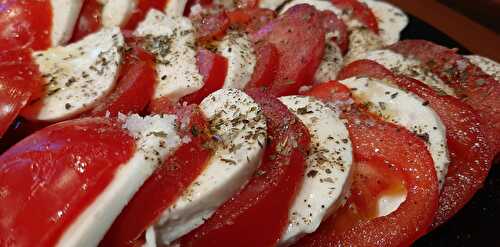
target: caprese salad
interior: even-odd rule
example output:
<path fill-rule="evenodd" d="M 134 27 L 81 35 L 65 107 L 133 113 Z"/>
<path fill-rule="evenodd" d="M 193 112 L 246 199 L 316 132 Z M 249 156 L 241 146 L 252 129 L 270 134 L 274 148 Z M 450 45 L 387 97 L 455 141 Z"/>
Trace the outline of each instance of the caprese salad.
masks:
<path fill-rule="evenodd" d="M 372 0 L 5 0 L 0 2 L 0 203 L 0 246 L 147 246 L 408 246 L 449 219 L 465 205 L 482 185 L 500 148 L 500 64 L 479 55 L 464 56 L 451 49 L 423 40 L 398 40 L 409 19 L 401 10 L 385 2 Z"/>

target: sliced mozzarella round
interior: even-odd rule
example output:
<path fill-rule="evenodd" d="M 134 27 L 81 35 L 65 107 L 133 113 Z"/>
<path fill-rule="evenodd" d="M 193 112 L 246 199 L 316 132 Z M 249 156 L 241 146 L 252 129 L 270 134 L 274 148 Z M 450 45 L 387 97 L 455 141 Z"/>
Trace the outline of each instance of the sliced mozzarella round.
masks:
<path fill-rule="evenodd" d="M 121 211 L 146 180 L 153 172 L 157 166 L 161 164 L 166 157 L 174 152 L 181 142 L 180 138 L 177 134 L 175 128 L 175 116 L 171 115 L 153 116 L 142 118 L 137 115 L 127 116 L 120 116 L 124 122 L 123 126 L 136 139 L 136 149 L 133 155 L 129 161 L 118 169 L 114 178 L 106 188 L 96 198 L 76 219 L 67 229 L 59 240 L 56 246 L 97 246 L 110 226 Z M 162 133 L 161 136 L 154 133 Z"/>
<path fill-rule="evenodd" d="M 478 55 L 469 55 L 465 56 L 471 63 L 479 67 L 486 73 L 492 76 L 496 79 L 494 80 L 500 81 L 500 64 L 488 58 Z"/>
<path fill-rule="evenodd" d="M 197 91 L 203 87 L 204 83 L 202 75 L 199 72 L 196 61 L 196 48 L 195 43 L 194 28 L 190 20 L 184 17 L 174 17 L 168 16 L 157 10 L 151 10 L 135 31 L 135 35 L 141 37 L 145 37 L 145 48 L 156 56 L 157 85 L 153 97 L 155 99 L 166 97 L 172 102 L 176 102 L 181 98 Z"/>
<path fill-rule="evenodd" d="M 370 111 L 377 114 L 387 121 L 391 122 L 404 127 L 413 132 L 424 140 L 433 159 L 440 187 L 442 187 L 447 171 L 449 160 L 446 138 L 446 131 L 444 126 L 438 115 L 434 111 L 425 101 L 414 95 L 392 86 L 382 81 L 369 78 L 350 78 L 340 81 L 350 88 L 353 96 L 361 102 L 365 102 Z"/>
<path fill-rule="evenodd" d="M 303 184 L 297 195 L 289 213 L 289 223 L 280 241 L 280 245 L 289 245 L 303 236 L 316 230 L 322 221 L 338 208 L 349 187 L 349 177 L 353 160 L 352 148 L 347 129 L 343 121 L 339 118 L 339 114 L 323 103 L 311 97 L 295 96 L 287 96 L 279 98 L 302 122 L 308 129 L 311 136 L 311 151 L 307 158 L 307 165 Z"/>
<path fill-rule="evenodd" d="M 435 90 L 443 93 L 449 95 L 455 95 L 454 90 L 441 80 L 440 78 L 430 71 L 424 69 L 419 61 L 415 59 L 410 58 L 406 58 L 402 55 L 394 52 L 390 50 L 385 49 L 383 50 L 378 50 L 369 52 L 358 58 L 362 58 L 372 60 L 384 66 L 389 69 L 393 72 L 397 74 L 401 74 L 421 81 L 431 87 Z"/>
<path fill-rule="evenodd" d="M 217 208 L 245 185 L 258 166 L 262 157 L 267 136 L 266 120 L 259 107 L 249 96 L 237 89 L 222 89 L 210 95 L 201 102 L 200 107 L 210 123 L 210 127 L 218 141 L 213 156 L 202 173 L 173 205 L 163 213 L 158 222 L 153 226 L 155 233 L 149 232 L 149 237 L 156 235 L 158 243 L 167 244 L 189 232 L 199 226 L 214 213 Z"/>
<path fill-rule="evenodd" d="M 139 0 L 108 0 L 103 2 L 102 17 L 101 21 L 103 26 L 106 27 L 122 26 L 126 23 L 136 8 Z"/>
<path fill-rule="evenodd" d="M 332 40 L 333 34 L 328 32 L 326 36 L 325 49 L 324 54 L 321 62 L 319 67 L 316 72 L 314 78 L 315 82 L 321 82 L 319 83 L 325 82 L 336 79 L 338 73 L 342 67 L 343 62 L 343 58 L 342 53 L 336 42 Z"/>
<path fill-rule="evenodd" d="M 405 13 L 400 9 L 386 2 L 377 0 L 359 0 L 366 4 L 371 10 L 377 19 L 380 35 L 382 39 L 384 45 L 390 45 L 396 43 L 400 38 L 400 34 L 403 30 L 408 24 L 409 20 Z"/>
<path fill-rule="evenodd" d="M 217 48 L 218 52 L 228 60 L 228 68 L 226 77 L 224 83 L 224 88 L 232 88 L 243 89 L 249 81 L 250 81 L 256 65 L 256 57 L 251 43 L 246 34 L 235 32 L 229 32 L 218 45 Z"/>
<path fill-rule="evenodd" d="M 184 11 L 187 3 L 187 0 L 168 0 L 170 1 L 167 1 L 164 11 L 168 16 L 179 17 L 183 16 Z"/>
<path fill-rule="evenodd" d="M 364 56 L 368 51 L 380 49 L 383 45 L 381 38 L 371 31 L 367 29 L 359 28 L 358 29 L 354 29 L 350 32 L 349 39 L 349 49 L 344 59 L 344 63 L 347 64 Z"/>
<path fill-rule="evenodd" d="M 284 4 L 287 0 L 259 0 L 258 3 L 260 8 L 266 8 L 274 10 L 275 10 L 279 9 L 277 8 Z"/>
<path fill-rule="evenodd" d="M 52 17 L 51 40 L 52 46 L 57 46 L 62 45 L 66 43 L 71 39 L 74 28 L 79 17 L 80 11 L 83 5 L 84 0 L 50 0 L 52 8 Z"/>
<path fill-rule="evenodd" d="M 73 117 L 93 107 L 114 88 L 122 57 L 121 51 L 124 44 L 124 40 L 119 28 L 105 28 L 100 31 L 90 35 L 78 42 L 62 47 L 51 48 L 45 51 L 34 52 L 33 57 L 46 82 L 44 96 L 23 110 L 22 115 L 28 119 L 42 121 L 58 121 Z"/>

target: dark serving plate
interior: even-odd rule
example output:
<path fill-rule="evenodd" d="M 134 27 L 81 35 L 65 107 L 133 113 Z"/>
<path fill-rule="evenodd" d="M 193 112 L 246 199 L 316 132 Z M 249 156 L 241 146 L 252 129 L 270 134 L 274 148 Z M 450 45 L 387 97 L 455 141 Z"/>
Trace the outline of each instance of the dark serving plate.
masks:
<path fill-rule="evenodd" d="M 483 188 L 479 190 L 470 202 L 450 220 L 446 223 L 423 237 L 414 244 L 415 247 L 420 247 L 429 246 L 433 247 L 474 246 L 500 246 L 500 238 L 498 232 L 500 221 L 500 158 L 497 156 Z M 408 26 L 402 33 L 402 39 L 425 39 L 450 48 L 458 48 L 461 54 L 470 54 L 470 52 L 442 32 L 422 21 L 414 17 L 410 16 L 410 21 Z"/>

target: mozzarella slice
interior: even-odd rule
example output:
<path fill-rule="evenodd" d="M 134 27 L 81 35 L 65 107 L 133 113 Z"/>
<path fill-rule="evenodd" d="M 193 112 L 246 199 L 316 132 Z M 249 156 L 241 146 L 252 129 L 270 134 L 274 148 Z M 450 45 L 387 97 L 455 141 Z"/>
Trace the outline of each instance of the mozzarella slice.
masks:
<path fill-rule="evenodd" d="M 186 6 L 187 2 L 187 0 L 168 0 L 164 10 L 167 15 L 170 16 L 180 17 L 183 16 L 184 10 Z"/>
<path fill-rule="evenodd" d="M 331 39 L 335 35 L 332 33 L 327 33 L 326 37 L 325 48 L 324 54 L 321 62 L 319 67 L 316 72 L 314 78 L 315 82 L 321 83 L 336 79 L 338 73 L 342 67 L 343 62 L 343 58 L 342 53 L 336 42 Z"/>
<path fill-rule="evenodd" d="M 180 145 L 181 141 L 175 130 L 175 116 L 171 115 L 153 116 L 142 118 L 137 115 L 128 116 L 121 116 L 124 122 L 123 126 L 135 138 L 137 146 L 135 152 L 129 161 L 118 169 L 115 177 L 104 190 L 76 219 L 68 228 L 59 240 L 56 246 L 97 246 L 112 223 L 129 201 L 155 169 L 170 154 Z M 151 133 L 162 132 L 162 135 L 155 135 Z"/>
<path fill-rule="evenodd" d="M 170 17 L 157 10 L 151 10 L 144 21 L 140 23 L 138 27 L 135 31 L 135 35 L 141 37 L 145 37 L 145 48 L 156 56 L 157 85 L 153 97 L 155 99 L 166 97 L 172 102 L 176 102 L 182 97 L 195 92 L 203 87 L 204 83 L 202 75 L 199 72 L 196 61 L 196 48 L 195 43 L 194 28 L 190 20 L 184 17 Z"/>
<path fill-rule="evenodd" d="M 79 14 L 83 4 L 83 0 L 52 0 L 50 1 L 52 8 L 52 17 L 51 40 L 52 46 L 57 46 L 62 45 L 68 42 L 71 38 L 74 28 L 79 17 Z"/>
<path fill-rule="evenodd" d="M 303 184 L 295 199 L 289 213 L 289 223 L 280 241 L 280 245 L 289 245 L 303 236 L 316 230 L 322 221 L 338 208 L 349 187 L 349 177 L 353 160 L 352 148 L 347 129 L 343 121 L 339 118 L 339 114 L 323 103 L 310 97 L 296 96 L 287 96 L 279 98 L 301 121 L 308 129 L 311 136 L 311 151 L 307 158 L 307 165 Z"/>
<path fill-rule="evenodd" d="M 279 9 L 277 8 L 284 4 L 287 0 L 259 0 L 258 3 L 260 8 L 266 8 L 274 10 Z"/>
<path fill-rule="evenodd" d="M 380 35 L 382 39 L 384 45 L 390 45 L 396 43 L 400 38 L 400 34 L 408 24 L 409 20 L 405 13 L 400 9 L 386 2 L 377 0 L 359 0 L 366 4 L 370 8 L 377 19 Z"/>
<path fill-rule="evenodd" d="M 486 73 L 492 76 L 496 80 L 500 82 L 500 64 L 488 58 L 482 56 L 476 55 L 467 55 L 469 56 L 465 56 L 471 63 L 479 67 Z"/>
<path fill-rule="evenodd" d="M 351 78 L 340 81 L 350 88 L 355 98 L 362 102 L 364 102 L 369 106 L 369 110 L 377 114 L 388 121 L 404 127 L 413 132 L 424 140 L 429 150 L 434 162 L 440 187 L 442 187 L 446 175 L 449 162 L 449 158 L 446 140 L 446 130 L 438 115 L 434 111 L 426 102 L 414 95 L 392 86 L 383 81 L 367 78 Z"/>
<path fill-rule="evenodd" d="M 163 213 L 158 222 L 153 226 L 156 234 L 149 232 L 149 237 L 156 235 L 158 244 L 168 244 L 199 226 L 214 213 L 217 208 L 245 185 L 258 166 L 262 157 L 267 134 L 266 129 L 266 121 L 258 105 L 247 95 L 238 89 L 222 89 L 210 95 L 201 102 L 200 107 L 207 118 L 210 122 L 210 126 L 218 142 L 213 156 L 202 173 L 173 205 Z"/>
<path fill-rule="evenodd" d="M 57 121 L 73 117 L 93 107 L 114 88 L 122 57 L 121 50 L 124 44 L 124 40 L 119 28 L 107 28 L 90 35 L 78 42 L 62 47 L 53 48 L 43 51 L 33 53 L 33 58 L 45 80 L 45 96 L 25 108 L 22 113 L 25 118 L 41 121 Z"/>
<path fill-rule="evenodd" d="M 125 24 L 133 13 L 137 6 L 139 0 L 108 0 L 101 3 L 104 5 L 102 11 L 102 19 L 101 19 L 103 27 L 108 27 L 121 26 Z"/>
<path fill-rule="evenodd" d="M 437 76 L 430 71 L 424 69 L 419 61 L 415 59 L 410 58 L 406 58 L 400 54 L 393 52 L 393 51 L 384 49 L 384 50 L 371 51 L 358 58 L 360 58 L 372 60 L 384 66 L 389 69 L 393 72 L 397 74 L 401 74 L 421 81 L 431 87 L 435 90 L 443 93 L 449 95 L 455 95 L 454 90 L 445 83 Z"/>
<path fill-rule="evenodd" d="M 249 81 L 250 81 L 256 65 L 256 57 L 251 43 L 245 33 L 231 32 L 224 37 L 217 47 L 218 52 L 228 60 L 228 68 L 226 77 L 224 83 L 224 88 L 232 88 L 243 89 Z"/>

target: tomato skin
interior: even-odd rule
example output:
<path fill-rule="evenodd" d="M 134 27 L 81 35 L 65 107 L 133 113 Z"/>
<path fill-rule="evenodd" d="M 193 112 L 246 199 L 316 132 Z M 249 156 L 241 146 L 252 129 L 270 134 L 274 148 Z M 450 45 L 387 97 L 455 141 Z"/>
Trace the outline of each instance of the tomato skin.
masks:
<path fill-rule="evenodd" d="M 185 96 L 178 101 L 180 102 L 186 102 L 189 104 L 199 104 L 205 97 L 214 92 L 222 88 L 227 74 L 228 62 L 226 58 L 218 54 L 205 49 L 200 49 L 197 53 L 197 65 L 200 73 L 204 79 L 204 85 L 201 89 L 196 92 L 189 95 Z"/>
<path fill-rule="evenodd" d="M 375 33 L 375 34 L 379 34 L 379 30 L 377 18 L 372 11 L 367 5 L 363 3 L 358 0 L 330 0 L 335 6 L 344 10 L 352 11 L 353 17 L 357 19 L 362 23 L 369 29 Z"/>
<path fill-rule="evenodd" d="M 135 149 L 135 143 L 133 138 L 121 128 L 122 123 L 114 120 L 97 118 L 93 119 L 86 118 L 56 124 L 37 132 L 15 145 L 0 157 L 0 184 L 6 193 L 0 200 L 0 216 L 0 243 L 4 246 L 54 246 L 67 228 L 87 206 L 91 204 L 95 199 L 112 180 L 118 168 L 130 159 Z"/>
<path fill-rule="evenodd" d="M 0 107 L 3 111 L 0 111 L 0 139 L 23 108 L 32 100 L 40 96 L 42 91 L 43 80 L 37 66 L 33 61 L 31 56 L 32 52 L 30 49 L 22 49 L 18 50 L 12 50 L 0 51 Z"/>
<path fill-rule="evenodd" d="M 117 85 L 113 92 L 101 103 L 89 112 L 82 115 L 87 116 L 117 116 L 119 112 L 125 114 L 132 113 L 141 113 L 149 103 L 153 95 L 156 82 L 156 75 L 154 59 L 153 55 L 147 52 L 138 46 L 132 45 L 131 50 L 126 52 L 119 76 Z"/>
<path fill-rule="evenodd" d="M 444 185 L 441 192 L 438 211 L 433 227 L 436 227 L 449 219 L 465 205 L 482 185 L 488 174 L 494 155 L 490 149 L 480 125 L 479 117 L 472 108 L 467 105 L 456 98 L 445 95 L 441 95 L 428 86 L 421 82 L 410 78 L 395 75 L 381 65 L 369 60 L 360 60 L 347 65 L 339 74 L 339 79 L 347 78 L 357 76 L 366 76 L 378 79 L 387 79 L 391 81 L 401 88 L 415 94 L 429 103 L 429 105 L 439 116 L 446 128 L 446 134 L 447 144 L 450 155 L 450 163 Z"/>
<path fill-rule="evenodd" d="M 191 141 L 180 146 L 153 174 L 138 191 L 117 218 L 104 238 L 101 242 L 99 246 L 133 246 L 141 241 L 141 237 L 148 227 L 153 224 L 161 215 L 186 189 L 203 170 L 212 154 L 211 150 L 204 148 L 204 144 L 210 139 L 207 122 L 197 107 L 193 106 L 188 106 L 175 110 L 178 117 L 177 122 L 178 126 L 182 126 L 185 118 L 188 122 L 185 128 L 179 130 L 179 134 L 183 137 L 189 137 Z"/>
<path fill-rule="evenodd" d="M 176 1 L 174 0 L 138 0 L 138 4 L 136 8 L 126 24 L 122 27 L 126 30 L 135 30 L 140 22 L 144 19 L 149 11 L 149 10 L 154 9 L 164 12 L 163 11 L 168 1 Z"/>
<path fill-rule="evenodd" d="M 279 56 L 277 48 L 274 44 L 263 41 L 254 45 L 257 60 L 256 61 L 256 65 L 250 81 L 246 86 L 247 89 L 252 88 L 265 87 L 269 87 L 276 77 L 279 65 Z"/>
<path fill-rule="evenodd" d="M 341 50 L 343 55 L 347 53 L 349 45 L 349 37 L 348 30 L 346 24 L 333 13 L 334 12 L 328 11 L 321 11 L 323 22 L 324 27 L 327 32 L 338 33 L 337 37 L 332 38 L 337 44 Z"/>
<path fill-rule="evenodd" d="M 12 49 L 29 48 L 36 50 L 43 50 L 51 47 L 51 37 L 50 37 L 52 26 L 52 8 L 50 0 L 30 1 L 3 0 L 1 5 L 0 14 L 0 38 L 0 50 L 3 51 Z"/>
<path fill-rule="evenodd" d="M 433 220 L 437 207 L 438 195 L 438 184 L 432 159 L 423 141 L 402 127 L 383 121 L 376 116 L 366 112 L 361 108 L 350 106 L 345 108 L 343 115 L 347 121 L 347 125 L 353 145 L 354 159 L 356 163 L 362 162 L 374 166 L 385 166 L 400 174 L 407 191 L 406 201 L 402 203 L 398 209 L 386 216 L 370 219 L 353 219 L 352 224 L 339 233 L 335 217 L 332 217 L 322 224 L 316 232 L 302 239 L 296 246 L 407 246 L 427 232 Z M 349 89 L 338 82 L 332 81 L 321 85 L 321 88 L 314 88 L 306 94 L 326 101 L 346 99 L 350 93 Z M 325 89 L 333 94 L 323 97 Z M 348 201 L 347 207 L 353 206 Z M 327 90 L 330 85 L 332 90 Z"/>
<path fill-rule="evenodd" d="M 180 241 L 181 246 L 275 246 L 288 223 L 288 213 L 296 193 L 301 185 L 304 173 L 306 154 L 309 148 L 310 138 L 308 131 L 280 101 L 259 89 L 247 91 L 249 95 L 260 105 L 267 120 L 268 135 L 273 141 L 266 147 L 263 160 L 258 170 L 243 189 L 220 207 L 204 224 L 184 237 Z M 281 145 L 286 150 L 290 150 L 289 155 L 279 152 Z"/>
<path fill-rule="evenodd" d="M 500 140 L 499 136 L 500 130 L 500 82 L 484 72 L 461 55 L 457 54 L 456 50 L 437 45 L 431 42 L 423 40 L 407 40 L 396 43 L 388 48 L 407 57 L 410 56 L 420 61 L 422 65 L 437 75 L 454 90 L 457 95 L 466 103 L 476 110 L 480 117 L 481 126 L 486 132 L 488 140 L 495 154 L 500 153 Z"/>
<path fill-rule="evenodd" d="M 281 16 L 267 24 L 258 31 L 251 34 L 251 37 L 254 42 L 265 41 L 272 43 L 277 47 L 280 59 L 279 68 L 275 79 L 270 87 L 270 92 L 277 96 L 290 95 L 298 93 L 300 87 L 309 84 L 313 82 L 314 75 L 320 64 L 324 54 L 325 44 L 325 30 L 322 22 L 321 13 L 311 6 L 306 4 L 296 5 L 289 9 Z"/>
<path fill-rule="evenodd" d="M 80 40 L 86 36 L 99 30 L 102 26 L 101 20 L 102 18 L 102 5 L 96 0 L 85 0 L 77 22 L 70 42 L 75 42 Z"/>
<path fill-rule="evenodd" d="M 240 8 L 227 12 L 230 22 L 231 27 L 237 29 L 250 33 L 257 31 L 268 23 L 272 20 L 276 18 L 277 15 L 275 11 L 269 9 L 255 8 Z"/>

